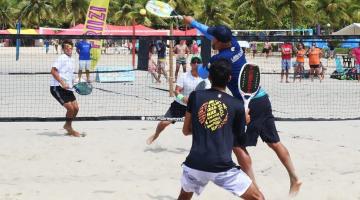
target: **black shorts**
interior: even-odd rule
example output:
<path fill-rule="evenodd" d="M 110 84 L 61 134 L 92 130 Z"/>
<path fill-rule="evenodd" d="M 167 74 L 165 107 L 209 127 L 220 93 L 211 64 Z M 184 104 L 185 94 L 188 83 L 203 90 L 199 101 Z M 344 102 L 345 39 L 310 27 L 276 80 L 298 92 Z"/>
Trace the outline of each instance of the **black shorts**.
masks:
<path fill-rule="evenodd" d="M 321 66 L 319 65 L 310 65 L 310 68 L 315 68 L 313 69 L 318 68 Z"/>
<path fill-rule="evenodd" d="M 187 107 L 175 101 L 174 100 L 171 104 L 170 108 L 168 110 L 165 114 L 164 117 L 167 118 L 181 118 L 185 116 L 186 111 Z M 172 122 L 175 123 L 175 121 Z"/>
<path fill-rule="evenodd" d="M 270 101 L 267 95 L 259 98 L 252 99 L 249 105 L 251 121 L 247 127 L 246 134 L 246 140 L 241 146 L 256 146 L 258 137 L 260 136 L 263 142 L 270 143 L 276 143 L 280 141 L 280 140 L 275 124 L 275 120 L 273 115 Z"/>
<path fill-rule="evenodd" d="M 262 53 L 269 53 L 270 50 L 265 48 L 263 48 Z"/>
<path fill-rule="evenodd" d="M 63 89 L 61 86 L 51 86 L 50 89 L 50 91 L 53 97 L 62 105 L 64 105 L 66 103 L 76 101 L 76 99 L 73 92 L 68 90 Z"/>

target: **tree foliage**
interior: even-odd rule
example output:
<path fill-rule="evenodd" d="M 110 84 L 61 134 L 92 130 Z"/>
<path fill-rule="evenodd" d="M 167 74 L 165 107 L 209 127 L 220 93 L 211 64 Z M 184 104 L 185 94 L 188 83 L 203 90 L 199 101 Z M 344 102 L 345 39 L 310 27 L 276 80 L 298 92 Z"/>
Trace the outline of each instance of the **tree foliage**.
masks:
<path fill-rule="evenodd" d="M 223 24 L 227 25 L 234 29 L 280 29 L 301 28 L 313 28 L 318 25 L 323 26 L 330 23 L 331 29 L 336 30 L 341 28 L 351 23 L 360 22 L 360 7 L 359 0 L 163 0 L 174 7 L 177 12 L 182 15 L 191 15 L 196 19 L 208 25 Z M 84 23 L 86 14 L 90 0 L 0 0 L 0 28 L 4 29 L 9 28 L 13 28 L 17 20 L 21 18 L 23 25 L 29 28 L 35 28 L 43 26 L 66 28 L 79 23 Z M 155 28 L 168 28 L 172 20 L 157 17 L 148 13 L 144 16 L 140 15 L 140 10 L 145 8 L 146 0 L 110 0 L 110 3 L 107 23 L 117 25 L 130 25 L 134 23 L 141 24 Z"/>

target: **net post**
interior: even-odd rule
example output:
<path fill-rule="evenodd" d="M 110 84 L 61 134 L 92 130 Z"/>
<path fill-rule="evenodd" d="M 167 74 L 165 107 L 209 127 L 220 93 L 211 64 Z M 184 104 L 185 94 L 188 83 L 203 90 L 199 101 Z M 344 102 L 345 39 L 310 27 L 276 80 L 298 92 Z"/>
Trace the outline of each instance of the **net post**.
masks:
<path fill-rule="evenodd" d="M 174 80 L 173 65 L 173 42 L 172 38 L 169 42 L 170 47 L 169 50 L 169 96 L 172 97 L 174 96 L 174 83 L 173 85 Z M 170 36 L 173 36 L 173 24 L 171 21 L 170 28 Z"/>

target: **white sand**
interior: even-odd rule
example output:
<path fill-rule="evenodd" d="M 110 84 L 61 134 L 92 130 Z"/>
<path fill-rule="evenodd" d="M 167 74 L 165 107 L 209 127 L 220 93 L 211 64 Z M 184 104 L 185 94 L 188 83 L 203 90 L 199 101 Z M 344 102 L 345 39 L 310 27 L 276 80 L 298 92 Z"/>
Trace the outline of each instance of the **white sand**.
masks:
<path fill-rule="evenodd" d="M 176 199 L 180 189 L 181 164 L 187 155 L 191 144 L 191 137 L 186 137 L 181 134 L 181 122 L 169 127 L 152 146 L 147 146 L 144 141 L 155 130 L 156 122 L 122 121 L 103 121 L 99 122 L 75 122 L 74 127 L 88 135 L 84 138 L 74 138 L 63 135 L 62 123 L 58 122 L 30 123 L 0 123 L 0 200 L 102 200 L 171 200 Z M 282 140 L 289 150 L 295 164 L 297 171 L 303 182 L 303 187 L 296 199 L 339 200 L 360 200 L 360 134 L 360 121 L 338 121 L 336 122 L 278 122 L 278 129 Z M 287 195 L 289 184 L 287 173 L 274 153 L 264 143 L 260 142 L 256 148 L 248 148 L 253 158 L 255 172 L 258 183 L 267 199 L 274 200 L 288 199 Z M 201 196 L 192 199 L 239 199 L 210 183 Z"/>

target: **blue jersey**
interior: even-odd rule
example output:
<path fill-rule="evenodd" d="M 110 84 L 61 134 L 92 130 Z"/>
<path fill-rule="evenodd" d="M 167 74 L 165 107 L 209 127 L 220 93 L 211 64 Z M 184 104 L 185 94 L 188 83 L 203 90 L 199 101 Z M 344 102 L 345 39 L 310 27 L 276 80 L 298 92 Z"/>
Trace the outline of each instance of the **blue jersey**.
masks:
<path fill-rule="evenodd" d="M 79 60 L 91 60 L 90 56 L 91 44 L 89 42 L 83 41 L 78 41 L 80 42 L 76 43 L 77 52 L 79 53 Z"/>
<path fill-rule="evenodd" d="M 220 50 L 219 53 L 211 57 L 210 61 L 210 64 L 217 60 L 222 59 L 226 59 L 232 62 L 232 68 L 231 79 L 227 86 L 233 95 L 233 96 L 242 100 L 242 98 L 239 91 L 238 84 L 238 80 L 240 72 L 242 67 L 246 62 L 245 54 L 244 53 L 240 47 L 235 37 L 232 37 L 231 46 L 230 48 Z M 208 28 L 209 27 L 194 20 L 191 23 L 192 26 L 197 29 L 204 34 L 204 36 L 210 40 L 211 40 L 215 37 L 206 32 Z M 261 88 L 258 93 L 254 98 L 265 96 L 266 94 L 265 90 Z"/>

